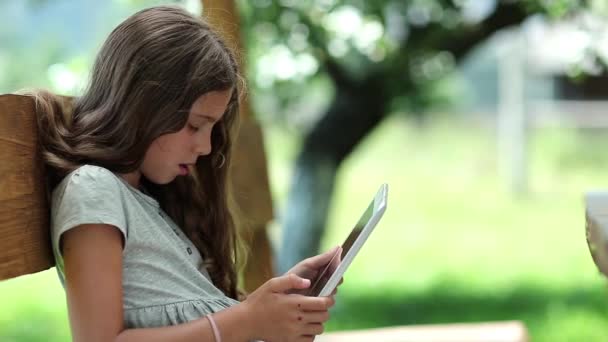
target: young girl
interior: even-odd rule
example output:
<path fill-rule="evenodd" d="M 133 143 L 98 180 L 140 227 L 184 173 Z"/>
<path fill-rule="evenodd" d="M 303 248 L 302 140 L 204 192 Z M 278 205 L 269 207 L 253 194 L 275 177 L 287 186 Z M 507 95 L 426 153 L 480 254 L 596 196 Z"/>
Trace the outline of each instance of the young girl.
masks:
<path fill-rule="evenodd" d="M 40 142 L 49 177 L 48 182 L 51 193 L 52 243 L 60 279 L 65 287 L 72 335 L 75 341 L 310 341 L 323 331 L 334 296 L 320 298 L 302 295 L 310 280 L 337 250 L 333 250 L 303 261 L 285 275 L 270 280 L 239 303 L 237 287 L 237 235 L 230 206 L 227 178 L 233 138 L 239 110 L 240 78 L 235 58 L 220 38 L 201 20 L 178 8 L 156 7 L 138 12 L 119 25 L 106 40 L 94 64 L 88 89 L 67 111 L 61 99 L 43 91 L 36 94 Z"/>

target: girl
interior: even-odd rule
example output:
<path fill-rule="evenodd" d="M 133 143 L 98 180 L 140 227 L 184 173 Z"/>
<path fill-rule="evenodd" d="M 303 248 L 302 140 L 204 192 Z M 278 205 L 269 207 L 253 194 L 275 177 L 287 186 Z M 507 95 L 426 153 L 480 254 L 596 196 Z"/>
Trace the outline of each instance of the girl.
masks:
<path fill-rule="evenodd" d="M 310 341 L 322 333 L 334 295 L 324 298 L 308 297 L 301 294 L 310 284 L 310 280 L 337 250 L 333 250 L 303 261 L 284 276 L 271 279 L 241 302 L 237 301 L 237 237 L 227 189 L 227 178 L 234 132 L 239 113 L 240 78 L 235 59 L 223 41 L 201 20 L 178 8 L 156 7 L 138 12 L 119 25 L 106 40 L 95 62 L 89 86 L 83 96 L 75 100 L 73 108 L 66 110 L 61 99 L 43 91 L 36 94 L 40 142 L 49 177 L 52 241 L 59 277 L 65 287 L 72 335 L 75 341 Z"/>

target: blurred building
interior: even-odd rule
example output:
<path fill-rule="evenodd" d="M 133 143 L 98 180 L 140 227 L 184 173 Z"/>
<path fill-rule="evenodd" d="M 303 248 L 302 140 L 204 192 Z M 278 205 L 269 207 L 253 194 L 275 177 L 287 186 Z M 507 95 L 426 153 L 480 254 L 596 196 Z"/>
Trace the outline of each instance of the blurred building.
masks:
<path fill-rule="evenodd" d="M 523 79 L 523 92 L 522 99 L 529 121 L 540 124 L 566 121 L 581 126 L 608 126 L 608 115 L 603 119 L 601 113 L 608 110 L 608 91 L 608 75 L 604 70 L 608 60 L 608 26 L 598 18 L 590 15 L 583 15 L 564 22 L 550 22 L 538 16 L 531 17 L 519 28 L 499 33 L 480 46 L 465 60 L 460 69 L 461 76 L 466 90 L 465 100 L 459 110 L 480 115 L 496 114 L 500 101 L 501 65 L 512 63 L 514 59 L 520 59 L 519 67 L 508 70 L 519 73 Z"/>

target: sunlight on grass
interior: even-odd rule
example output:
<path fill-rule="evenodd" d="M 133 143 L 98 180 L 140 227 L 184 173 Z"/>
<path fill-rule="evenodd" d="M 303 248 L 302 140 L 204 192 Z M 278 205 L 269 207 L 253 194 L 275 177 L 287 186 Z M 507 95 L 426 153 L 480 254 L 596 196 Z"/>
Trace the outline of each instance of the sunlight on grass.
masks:
<path fill-rule="evenodd" d="M 6 281 L 0 282 L 0 303 L 2 303 L 0 313 L 0 341 L 4 342 L 55 341 L 70 341 L 70 336 L 64 292 L 54 269 L 35 274 L 20 277 Z"/>

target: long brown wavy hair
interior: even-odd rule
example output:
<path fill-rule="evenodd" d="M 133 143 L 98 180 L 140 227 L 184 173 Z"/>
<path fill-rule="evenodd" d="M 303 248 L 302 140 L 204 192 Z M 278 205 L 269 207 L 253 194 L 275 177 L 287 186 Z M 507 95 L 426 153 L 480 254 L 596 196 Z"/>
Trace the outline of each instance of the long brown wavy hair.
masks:
<path fill-rule="evenodd" d="M 154 184 L 142 177 L 142 184 L 194 243 L 203 257 L 214 284 L 228 296 L 237 299 L 237 269 L 240 253 L 228 181 L 231 151 L 239 114 L 239 99 L 243 86 L 234 54 L 204 20 L 193 16 L 178 7 L 161 6 L 142 10 L 129 17 L 111 32 L 98 54 L 91 73 L 90 83 L 82 96 L 75 98 L 71 104 L 63 98 L 44 91 L 32 93 L 36 100 L 40 143 L 48 177 L 47 182 L 49 192 L 70 172 L 85 164 L 98 165 L 116 173 L 131 173 L 139 168 L 152 141 L 162 135 L 179 131 L 186 123 L 191 106 L 198 97 L 212 91 L 234 90 L 223 118 L 215 125 L 211 138 L 213 151 L 210 155 L 199 158 L 190 177 L 179 177 L 167 185 Z"/>

